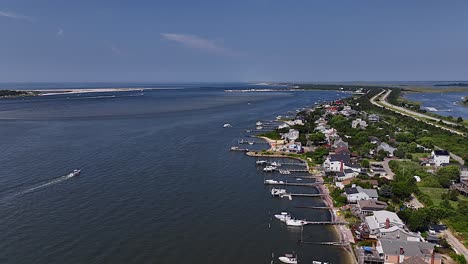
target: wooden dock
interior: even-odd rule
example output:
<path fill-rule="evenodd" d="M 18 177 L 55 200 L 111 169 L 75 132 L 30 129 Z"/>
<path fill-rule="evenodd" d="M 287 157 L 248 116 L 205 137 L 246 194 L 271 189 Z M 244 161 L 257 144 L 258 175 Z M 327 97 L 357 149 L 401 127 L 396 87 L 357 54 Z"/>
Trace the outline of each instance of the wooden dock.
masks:
<path fill-rule="evenodd" d="M 327 196 L 327 194 L 312 194 L 296 193 L 289 193 L 286 195 L 301 197 L 320 197 Z"/>
<path fill-rule="evenodd" d="M 264 182 L 265 185 L 277 185 L 294 186 L 311 187 L 317 187 L 315 186 L 322 184 L 320 183 L 299 183 L 281 182 L 274 183 L 268 182 Z"/>
<path fill-rule="evenodd" d="M 346 222 L 342 222 L 326 221 L 304 221 L 308 224 L 315 225 L 345 225 L 349 223 Z"/>
<path fill-rule="evenodd" d="M 315 209 L 330 210 L 332 209 L 332 207 L 320 206 L 295 206 L 295 208 L 300 208 L 311 209 Z"/>

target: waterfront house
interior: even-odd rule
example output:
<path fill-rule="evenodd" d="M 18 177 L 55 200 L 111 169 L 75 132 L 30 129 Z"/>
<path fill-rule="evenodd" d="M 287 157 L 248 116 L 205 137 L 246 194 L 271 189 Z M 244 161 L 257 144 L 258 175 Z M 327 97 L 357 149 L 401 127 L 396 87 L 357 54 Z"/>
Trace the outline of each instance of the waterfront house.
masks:
<path fill-rule="evenodd" d="M 448 164 L 449 164 L 450 160 L 450 155 L 448 151 L 446 150 L 433 150 L 431 153 L 431 159 L 432 159 L 435 166 L 438 167 Z"/>
<path fill-rule="evenodd" d="M 326 159 L 323 164 L 325 171 L 338 172 L 343 172 L 345 168 L 345 165 L 350 163 L 350 156 L 348 155 L 330 154 Z"/>
<path fill-rule="evenodd" d="M 290 129 L 289 132 L 281 134 L 283 140 L 284 139 L 290 141 L 294 141 L 298 139 L 299 137 L 299 131 L 295 129 Z"/>
<path fill-rule="evenodd" d="M 378 194 L 376 190 L 374 189 L 365 189 L 359 186 L 356 187 L 346 188 L 345 187 L 346 198 L 347 196 L 347 201 L 350 203 L 355 203 L 360 200 L 368 200 L 373 199 L 377 200 L 378 198 Z"/>
<path fill-rule="evenodd" d="M 284 145 L 283 151 L 293 153 L 298 153 L 302 152 L 302 146 L 300 142 L 291 142 Z"/>
<path fill-rule="evenodd" d="M 379 229 L 379 232 L 377 236 L 382 239 L 388 239 L 406 241 L 417 241 L 415 242 L 423 241 L 423 238 L 418 233 L 414 233 L 407 230 L 398 226 L 391 226 L 393 227 Z"/>
<path fill-rule="evenodd" d="M 413 263 L 416 261 L 409 261 L 412 258 L 418 258 L 428 264 L 442 264 L 442 259 L 440 255 L 434 253 L 434 249 L 435 245 L 431 243 L 426 242 L 406 241 L 397 240 L 379 239 L 377 243 L 376 249 L 380 254 L 383 258 L 385 264 L 395 264 L 404 263 L 407 261 L 406 263 Z"/>
<path fill-rule="evenodd" d="M 381 211 L 386 209 L 388 205 L 384 202 L 376 200 L 361 200 L 357 201 L 357 205 L 360 214 L 365 216 L 372 215 L 376 211 Z"/>
<path fill-rule="evenodd" d="M 384 228 L 387 229 L 393 226 L 396 226 L 404 230 L 405 226 L 402 220 L 398 217 L 396 213 L 384 210 L 380 210 L 382 211 L 375 211 L 373 215 L 371 216 L 367 216 L 365 219 L 366 224 L 368 228 L 370 235 L 374 235 L 376 238 L 379 233 L 380 233 L 380 229 Z"/>

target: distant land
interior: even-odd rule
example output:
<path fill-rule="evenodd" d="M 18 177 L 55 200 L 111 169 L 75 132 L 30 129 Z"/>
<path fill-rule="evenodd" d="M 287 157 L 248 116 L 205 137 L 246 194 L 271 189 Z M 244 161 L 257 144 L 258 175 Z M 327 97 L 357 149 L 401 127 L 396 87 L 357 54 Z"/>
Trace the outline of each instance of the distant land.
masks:
<path fill-rule="evenodd" d="M 468 83 L 464 83 L 460 82 L 461 83 L 454 83 L 440 84 L 436 84 L 433 86 L 453 86 L 464 87 L 468 87 Z"/>

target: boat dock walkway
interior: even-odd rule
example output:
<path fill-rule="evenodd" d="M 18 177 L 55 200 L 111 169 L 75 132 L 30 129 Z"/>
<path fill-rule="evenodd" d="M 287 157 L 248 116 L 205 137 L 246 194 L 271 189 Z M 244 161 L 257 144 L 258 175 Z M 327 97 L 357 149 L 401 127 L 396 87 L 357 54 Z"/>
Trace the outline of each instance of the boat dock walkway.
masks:
<path fill-rule="evenodd" d="M 334 208 L 323 206 L 295 206 L 295 208 L 299 208 L 312 209 L 317 209 L 330 210 Z"/>
<path fill-rule="evenodd" d="M 265 181 L 264 184 L 267 185 L 277 185 L 294 186 L 312 187 L 314 187 L 321 184 L 322 183 L 300 183 L 282 182 L 269 182 Z"/>
<path fill-rule="evenodd" d="M 308 224 L 315 225 L 345 225 L 349 223 L 346 222 L 342 222 L 326 221 L 304 221 Z"/>
<path fill-rule="evenodd" d="M 342 246 L 346 246 L 350 243 L 342 242 L 315 242 L 303 241 L 299 241 L 299 243 L 304 244 L 310 244 L 321 245 L 325 245 Z"/>

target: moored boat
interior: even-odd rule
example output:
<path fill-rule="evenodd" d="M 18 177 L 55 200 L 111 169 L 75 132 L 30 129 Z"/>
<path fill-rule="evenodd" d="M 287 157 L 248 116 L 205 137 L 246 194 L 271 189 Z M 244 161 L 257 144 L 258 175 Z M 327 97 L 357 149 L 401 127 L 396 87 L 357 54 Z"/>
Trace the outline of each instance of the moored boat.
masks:
<path fill-rule="evenodd" d="M 275 218 L 283 222 L 287 222 L 285 221 L 291 219 L 291 215 L 289 213 L 285 212 L 282 212 L 279 214 L 274 215 Z"/>
<path fill-rule="evenodd" d="M 295 255 L 289 254 L 285 254 L 285 256 L 282 256 L 278 258 L 281 262 L 291 264 L 297 264 L 298 262 L 297 257 L 293 256 Z"/>
<path fill-rule="evenodd" d="M 291 219 L 289 219 L 285 221 L 286 225 L 291 226 L 302 226 L 306 224 L 307 224 L 307 222 L 303 220 Z"/>

